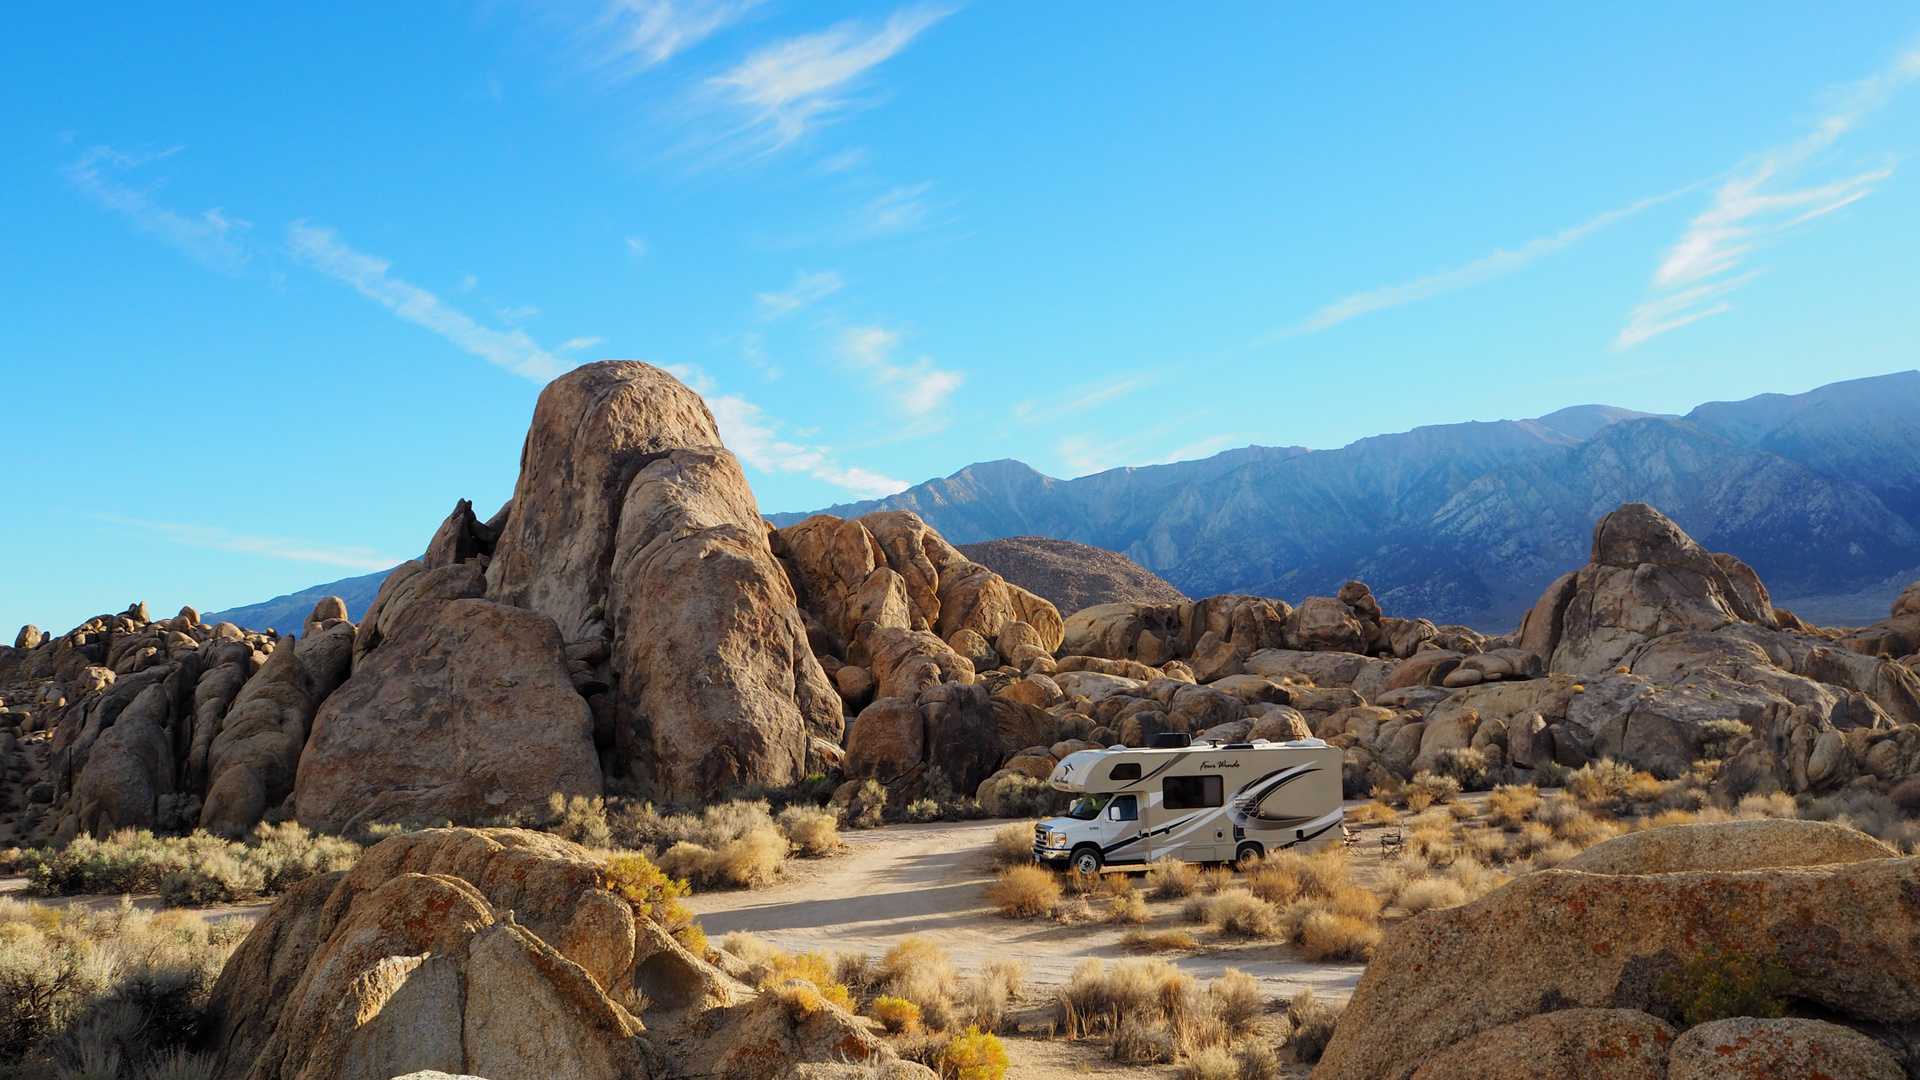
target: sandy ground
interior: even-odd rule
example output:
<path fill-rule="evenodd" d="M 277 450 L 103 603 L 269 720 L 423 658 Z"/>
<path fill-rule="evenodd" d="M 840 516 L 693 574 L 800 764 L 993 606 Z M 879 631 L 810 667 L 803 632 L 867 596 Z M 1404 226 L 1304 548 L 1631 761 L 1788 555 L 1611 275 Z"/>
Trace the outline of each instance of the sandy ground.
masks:
<path fill-rule="evenodd" d="M 769 889 L 698 894 L 688 902 L 711 938 L 745 930 L 785 950 L 815 952 L 864 951 L 877 956 L 905 936 L 924 935 L 950 953 L 964 974 L 992 959 L 1014 957 L 1028 961 L 1030 987 L 1064 985 L 1075 967 L 1088 958 L 1122 959 L 1120 941 L 1124 928 L 1098 923 L 1067 925 L 1043 919 L 1009 921 L 987 906 L 982 892 L 994 874 L 985 852 L 994 832 L 1008 824 L 1004 819 L 974 822 L 903 825 L 842 833 L 847 849 L 835 857 L 791 861 L 783 882 Z M 1364 969 L 1364 964 L 1314 964 L 1300 961 L 1288 946 L 1251 943 L 1210 944 L 1203 928 L 1191 928 L 1205 944 L 1198 950 L 1159 954 L 1200 979 L 1213 978 L 1232 966 L 1259 978 L 1270 997 L 1286 997 L 1308 987 L 1325 1000 L 1345 1000 Z M 1154 903 L 1151 929 L 1181 928 L 1177 902 Z"/>

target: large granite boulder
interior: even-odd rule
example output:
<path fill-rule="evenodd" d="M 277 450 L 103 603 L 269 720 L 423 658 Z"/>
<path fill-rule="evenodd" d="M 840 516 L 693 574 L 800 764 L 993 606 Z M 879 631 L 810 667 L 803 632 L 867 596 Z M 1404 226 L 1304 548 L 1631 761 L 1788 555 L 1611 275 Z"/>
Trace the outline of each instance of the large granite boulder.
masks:
<path fill-rule="evenodd" d="M 1528 875 L 1469 905 L 1418 915 L 1391 931 L 1372 959 L 1315 1074 L 1319 1080 L 1404 1079 L 1431 1057 L 1468 1038 L 1540 1013 L 1573 1007 L 1631 1009 L 1668 1019 L 1675 1011 L 1662 977 L 1711 948 L 1783 966 L 1788 996 L 1845 1017 L 1890 1024 L 1920 1022 L 1920 859 L 1893 858 L 1813 867 L 1623 875 L 1552 869 Z"/>
<path fill-rule="evenodd" d="M 615 715 L 612 768 L 641 777 L 663 799 L 702 798 L 746 783 L 787 784 L 803 778 L 811 737 L 839 740 L 841 702 L 811 649 L 792 584 L 773 553 L 749 485 L 700 397 L 660 368 L 636 362 L 609 361 L 579 367 L 546 386 L 536 406 L 509 514 L 486 567 L 488 600 L 541 612 L 570 640 L 596 633 L 611 637 L 606 676 Z"/>
<path fill-rule="evenodd" d="M 1674 1027 L 1646 1013 L 1625 1009 L 1570 1008 L 1538 1015 L 1487 1030 L 1430 1056 L 1413 1074 L 1413 1080 L 1605 1080 L 1667 1080 L 1669 1049 L 1675 1037 Z"/>
<path fill-rule="evenodd" d="M 560 637 L 551 619 L 540 613 L 478 599 L 418 602 L 410 607 L 386 640 L 319 710 L 293 782 L 297 818 L 314 829 L 341 832 L 385 822 L 476 821 L 542 805 L 550 794 L 595 795 L 602 785 L 591 737 L 591 717 L 560 659 Z"/>
<path fill-rule="evenodd" d="M 1854 1080 L 1905 1080 L 1908 1074 L 1885 1045 L 1853 1029 L 1815 1019 L 1735 1017 L 1701 1024 L 1680 1035 L 1670 1047 L 1667 1080 L 1754 1080 L 1758 1078 L 1826 1078 Z"/>
<path fill-rule="evenodd" d="M 796 1017 L 775 994 L 759 994 L 680 946 L 636 898 L 625 898 L 617 869 L 556 837 L 516 830 L 440 829 L 395 837 L 369 850 L 353 870 L 311 878 L 279 898 L 227 963 L 212 993 L 210 1034 L 221 1080 L 293 1080 L 304 1077 L 380 1080 L 420 1070 L 501 1078 L 538 1077 L 774 1080 L 806 1062 L 880 1062 L 895 1056 L 854 1018 L 827 1002 Z"/>
<path fill-rule="evenodd" d="M 1869 835 L 1837 823 L 1788 819 L 1760 819 L 1722 823 L 1672 825 L 1626 834 L 1602 842 L 1561 863 L 1559 869 L 1601 874 L 1656 874 L 1699 871 L 1739 871 L 1781 867 L 1851 863 L 1898 857 L 1899 852 Z"/>

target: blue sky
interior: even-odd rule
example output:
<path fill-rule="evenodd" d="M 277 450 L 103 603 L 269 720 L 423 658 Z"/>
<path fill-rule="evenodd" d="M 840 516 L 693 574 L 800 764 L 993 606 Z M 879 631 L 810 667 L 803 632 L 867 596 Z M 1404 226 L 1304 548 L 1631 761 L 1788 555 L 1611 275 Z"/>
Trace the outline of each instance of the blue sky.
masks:
<path fill-rule="evenodd" d="M 1 399 L 6 402 L 0 625 L 60 628 L 135 600 L 214 609 L 381 567 L 417 553 L 458 496 L 488 513 L 510 494 L 526 423 L 543 380 L 581 361 L 628 357 L 670 366 L 706 395 L 769 513 L 880 494 L 981 460 L 1015 456 L 1059 477 L 1261 443 L 1326 447 L 1419 424 L 1525 417 L 1592 400 L 1658 412 L 1916 366 L 1920 15 L 1910 4 L 1408 5 L 1341 13 L 1303 5 L 620 3 L 241 5 L 36 4 L 10 10 L 0 42 Z"/>

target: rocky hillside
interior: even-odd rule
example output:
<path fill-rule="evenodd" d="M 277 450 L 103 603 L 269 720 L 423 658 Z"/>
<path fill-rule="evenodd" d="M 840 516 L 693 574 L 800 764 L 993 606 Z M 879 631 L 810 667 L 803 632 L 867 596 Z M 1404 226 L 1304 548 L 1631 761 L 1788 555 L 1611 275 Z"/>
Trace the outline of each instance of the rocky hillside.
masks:
<path fill-rule="evenodd" d="M 1833 601 L 1920 568 L 1920 370 L 1826 386 L 1806 394 L 1709 403 L 1682 417 L 1656 416 L 1603 406 L 1580 406 L 1531 420 L 1445 425 L 1364 439 L 1335 451 L 1250 446 L 1200 461 L 1104 472 L 1066 482 L 1012 460 L 981 463 L 883 500 L 832 508 L 841 517 L 888 509 L 912 510 L 954 541 L 971 543 L 1024 533 L 1070 540 L 1123 553 L 1190 595 L 1236 592 L 1285 597 L 1331 592 L 1349 578 L 1372 582 L 1382 602 L 1397 611 L 1507 630 L 1548 581 L 1578 565 L 1598 517 L 1624 502 L 1649 501 L 1712 549 L 1730 552 L 1753 566 L 1785 599 L 1826 598 L 1806 615 L 1826 622 Z M 805 515 L 774 515 L 777 525 Z"/>
<path fill-rule="evenodd" d="M 1118 602 L 1165 603 L 1181 602 L 1187 598 L 1166 581 L 1119 553 L 1074 542 L 1035 536 L 1020 536 L 957 546 L 961 553 L 1053 603 L 1062 612 L 1076 612 L 1087 607 Z"/>

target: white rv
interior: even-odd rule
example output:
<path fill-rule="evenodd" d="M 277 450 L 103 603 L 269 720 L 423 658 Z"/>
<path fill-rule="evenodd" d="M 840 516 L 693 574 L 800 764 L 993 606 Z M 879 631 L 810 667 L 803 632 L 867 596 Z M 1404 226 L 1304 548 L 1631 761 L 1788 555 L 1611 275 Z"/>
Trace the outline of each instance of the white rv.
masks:
<path fill-rule="evenodd" d="M 1192 862 L 1247 862 L 1283 848 L 1310 852 L 1342 837 L 1342 752 L 1317 738 L 1292 741 L 1091 750 L 1073 752 L 1059 762 L 1048 780 L 1054 789 L 1083 794 L 1064 817 L 1049 818 L 1037 824 L 1033 856 L 1044 864 L 1069 864 L 1083 873 L 1097 873 L 1104 865 L 1144 863 L 1167 857 Z"/>

